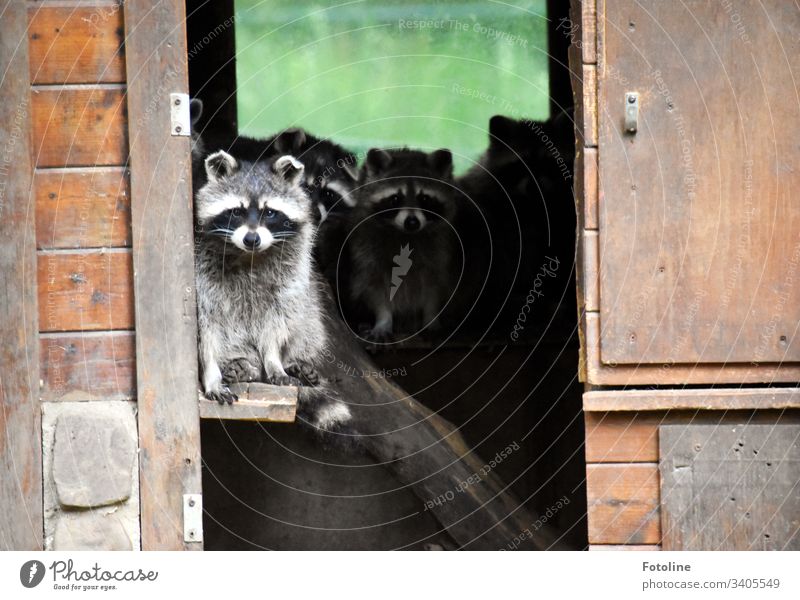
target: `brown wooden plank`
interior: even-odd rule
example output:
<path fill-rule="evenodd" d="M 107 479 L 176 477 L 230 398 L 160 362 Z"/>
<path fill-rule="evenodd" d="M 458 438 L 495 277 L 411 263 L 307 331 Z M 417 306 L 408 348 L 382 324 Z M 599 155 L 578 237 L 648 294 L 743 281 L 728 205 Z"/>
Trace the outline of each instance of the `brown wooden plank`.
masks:
<path fill-rule="evenodd" d="M 662 546 L 656 545 L 603 545 L 591 544 L 589 547 L 589 551 L 660 551 Z"/>
<path fill-rule="evenodd" d="M 643 412 L 585 412 L 586 433 L 585 448 L 586 460 L 590 463 L 614 463 L 655 462 L 659 461 L 659 444 L 658 429 L 660 425 L 673 424 L 730 424 L 744 422 L 750 423 L 775 424 L 800 423 L 800 411 L 790 409 L 756 410 L 658 410 Z"/>
<path fill-rule="evenodd" d="M 89 166 L 102 165 L 124 165 L 127 160 L 127 131 L 125 97 L 125 89 L 122 85 L 111 84 L 92 86 L 56 86 L 34 87 L 31 93 L 33 126 L 33 143 L 34 159 L 37 167 Z"/>
<path fill-rule="evenodd" d="M 130 245 L 130 194 L 127 170 L 121 167 L 104 167 L 100 168 L 56 169 L 38 170 L 34 176 L 34 189 L 36 197 L 36 238 L 38 248 L 78 248 L 123 247 Z"/>
<path fill-rule="evenodd" d="M 88 6 L 67 6 L 29 5 L 29 37 L 30 78 L 32 83 L 38 84 L 61 83 L 111 83 L 125 82 L 124 37 L 121 2 L 98 2 Z"/>
<path fill-rule="evenodd" d="M 199 401 L 200 419 L 238 420 L 272 422 L 294 422 L 298 397 L 297 387 L 282 387 L 258 383 L 240 383 L 229 386 L 239 397 L 238 401 L 231 405 L 221 405 L 217 402 L 208 400 L 199 391 Z"/>
<path fill-rule="evenodd" d="M 588 230 L 596 230 L 598 227 L 598 215 L 597 215 L 599 200 L 599 188 L 597 158 L 597 148 L 585 148 L 582 162 L 583 168 L 584 228 Z"/>
<path fill-rule="evenodd" d="M 43 532 L 41 462 L 41 421 L 38 397 L 38 360 L 36 298 L 36 258 L 31 190 L 32 166 L 30 156 L 29 134 L 30 120 L 27 40 L 26 36 L 27 16 L 24 3 L 3 0 L 0 5 L 0 71 L 3 75 L 0 91 L 0 244 L 0 379 L 0 521 L 0 550 L 42 550 Z"/>
<path fill-rule="evenodd" d="M 587 465 L 587 508 L 589 539 L 590 544 L 659 544 L 660 538 L 659 492 L 658 465 L 653 463 L 625 465 Z"/>
<path fill-rule="evenodd" d="M 586 311 L 594 311 L 598 310 L 600 301 L 599 298 L 599 251 L 598 246 L 599 240 L 598 231 L 583 230 L 583 238 L 583 278 L 584 284 L 583 288 L 585 296 L 584 307 Z"/>
<path fill-rule="evenodd" d="M 99 332 L 93 333 L 41 335 L 39 344 L 41 361 L 41 397 L 43 401 L 130 400 L 135 399 L 135 332 Z"/>
<path fill-rule="evenodd" d="M 658 462 L 658 426 L 667 419 L 666 413 L 625 413 L 585 413 L 585 425 L 586 429 L 585 450 L 587 463 L 613 463 Z"/>
<path fill-rule="evenodd" d="M 38 263 L 39 326 L 42 332 L 63 331 L 84 331 L 133 328 L 134 321 L 131 252 L 123 250 L 105 252 L 40 252 Z"/>
<path fill-rule="evenodd" d="M 689 365 L 665 363 L 661 364 L 625 365 L 601 364 L 600 359 L 600 314 L 586 312 L 582 314 L 583 321 L 582 334 L 582 347 L 585 351 L 585 382 L 591 385 L 625 386 L 642 385 L 669 385 L 739 383 L 791 383 L 800 380 L 800 365 L 795 363 L 787 364 L 738 364 L 734 363 L 722 364 L 703 364 Z"/>
<path fill-rule="evenodd" d="M 582 0 L 581 4 L 582 8 L 581 36 L 582 54 L 583 62 L 587 64 L 592 64 L 597 62 L 597 51 L 596 47 L 597 27 L 597 9 L 596 0 Z"/>
<path fill-rule="evenodd" d="M 800 40 L 800 20 L 793 2 L 737 3 L 737 21 L 714 4 L 701 0 L 688 0 L 677 5 L 656 0 L 617 0 L 605 3 L 605 42 L 608 65 L 600 81 L 601 130 L 599 156 L 604 199 L 600 210 L 601 252 L 601 360 L 607 364 L 736 363 L 787 363 L 794 369 L 800 361 L 800 335 L 796 335 L 800 314 L 800 206 L 795 195 L 800 186 L 800 154 L 795 143 L 800 135 L 797 82 L 800 68 L 785 40 Z M 625 93 L 633 89 L 640 93 L 640 126 L 635 136 L 622 131 Z"/>
<path fill-rule="evenodd" d="M 692 425 L 669 425 L 660 427 L 661 451 L 660 461 L 663 544 L 665 550 L 800 550 L 800 495 L 797 490 L 800 467 L 800 424 Z"/>
<path fill-rule="evenodd" d="M 800 408 L 800 391 L 796 388 L 720 389 L 714 389 L 604 391 L 593 391 L 585 393 L 583 397 L 583 406 L 585 411 L 601 411 L 673 410 L 688 409 L 723 410 L 772 409 Z"/>
<path fill-rule="evenodd" d="M 583 90 L 582 119 L 581 124 L 582 128 L 584 145 L 587 147 L 597 147 L 598 139 L 597 70 L 595 65 L 583 65 Z"/>
<path fill-rule="evenodd" d="M 133 259 L 135 267 L 137 389 L 139 412 L 142 550 L 190 549 L 202 550 L 202 543 L 183 542 L 183 494 L 201 492 L 196 311 L 194 293 L 193 228 L 189 137 L 171 137 L 169 93 L 188 92 L 185 4 L 182 0 L 166 0 L 155 5 L 148 0 L 128 0 L 124 6 L 125 13 L 127 73 L 137 75 L 129 81 L 129 91 Z"/>

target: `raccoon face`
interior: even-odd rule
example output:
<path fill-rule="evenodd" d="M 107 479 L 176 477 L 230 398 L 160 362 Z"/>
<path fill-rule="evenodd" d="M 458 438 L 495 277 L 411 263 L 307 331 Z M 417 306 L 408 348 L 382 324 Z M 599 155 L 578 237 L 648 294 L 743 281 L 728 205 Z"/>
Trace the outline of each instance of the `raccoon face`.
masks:
<path fill-rule="evenodd" d="M 205 234 L 227 242 L 244 252 L 255 253 L 263 252 L 278 243 L 287 243 L 309 226 L 309 200 L 300 183 L 304 169 L 302 164 L 291 156 L 282 156 L 270 163 L 240 163 L 225 151 L 219 151 L 207 157 L 205 164 L 208 181 L 198 192 L 196 202 L 196 216 L 199 228 Z"/>
<path fill-rule="evenodd" d="M 406 234 L 416 234 L 453 219 L 455 212 L 454 189 L 452 185 L 452 154 L 446 150 L 439 150 L 430 154 L 411 150 L 386 151 L 373 149 L 368 154 L 362 174 L 358 196 L 358 207 L 361 212 L 370 212 L 382 223 Z"/>

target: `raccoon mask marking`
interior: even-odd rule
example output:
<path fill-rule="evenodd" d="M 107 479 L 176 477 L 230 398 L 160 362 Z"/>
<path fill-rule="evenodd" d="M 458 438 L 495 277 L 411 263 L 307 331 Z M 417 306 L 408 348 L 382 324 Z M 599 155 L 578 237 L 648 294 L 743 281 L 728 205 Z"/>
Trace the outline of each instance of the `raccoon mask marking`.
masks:
<path fill-rule="evenodd" d="M 281 156 L 271 163 L 241 163 L 224 151 L 218 151 L 205 158 L 207 182 L 198 192 L 196 206 L 197 221 L 202 233 L 230 244 L 243 252 L 256 253 L 264 252 L 274 245 L 291 240 L 306 226 L 309 220 L 308 199 L 300 185 L 305 166 L 292 156 Z"/>
<path fill-rule="evenodd" d="M 395 321 L 414 330 L 437 327 L 439 314 L 454 292 L 459 270 L 455 266 L 459 243 L 452 224 L 458 211 L 452 173 L 452 154 L 443 149 L 429 153 L 406 149 L 387 150 L 373 149 L 368 152 L 355 193 L 356 207 L 352 210 L 348 251 L 352 266 L 348 281 L 349 297 L 365 306 L 375 319 L 366 336 L 374 340 L 392 337 Z M 402 269 L 402 286 L 396 279 Z"/>

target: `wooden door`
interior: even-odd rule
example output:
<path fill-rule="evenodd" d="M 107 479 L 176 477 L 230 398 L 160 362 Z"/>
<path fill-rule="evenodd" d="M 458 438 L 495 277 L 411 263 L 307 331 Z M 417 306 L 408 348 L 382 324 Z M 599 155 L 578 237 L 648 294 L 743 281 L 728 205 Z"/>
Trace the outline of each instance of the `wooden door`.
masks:
<path fill-rule="evenodd" d="M 599 184 L 597 258 L 599 301 L 596 314 L 587 316 L 589 360 L 590 383 L 692 383 L 793 381 L 800 378 L 800 199 L 800 90 L 800 67 L 795 59 L 800 51 L 800 11 L 795 3 L 774 0 L 721 3 L 691 0 L 678 3 L 655 0 L 613 0 L 598 3 L 597 102 Z M 638 94 L 638 119 L 635 133 L 625 129 L 626 101 L 631 92 Z"/>

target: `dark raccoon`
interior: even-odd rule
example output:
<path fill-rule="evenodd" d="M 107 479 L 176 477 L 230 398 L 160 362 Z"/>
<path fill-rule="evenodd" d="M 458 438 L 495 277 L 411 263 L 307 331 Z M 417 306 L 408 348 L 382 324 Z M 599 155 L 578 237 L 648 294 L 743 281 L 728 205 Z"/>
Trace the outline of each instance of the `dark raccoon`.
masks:
<path fill-rule="evenodd" d="M 452 154 L 446 149 L 429 153 L 409 149 L 391 150 L 372 149 L 368 152 L 355 193 L 356 205 L 350 214 L 346 248 L 350 278 L 345 283 L 344 295 L 348 301 L 359 303 L 365 308 L 370 321 L 367 336 L 377 340 L 391 337 L 399 328 L 410 332 L 438 328 L 440 313 L 455 291 L 459 270 L 456 264 L 460 256 L 458 239 L 452 224 L 458 211 L 452 175 Z"/>
<path fill-rule="evenodd" d="M 459 227 L 474 242 L 468 250 L 467 270 L 482 277 L 484 284 L 477 312 L 482 318 L 481 326 L 494 326 L 507 329 L 509 320 L 519 312 L 521 297 L 528 292 L 542 264 L 553 258 L 566 267 L 561 274 L 564 284 L 571 278 L 570 269 L 574 261 L 576 220 L 572 190 L 572 172 L 574 160 L 574 143 L 571 138 L 572 124 L 568 114 L 562 113 L 549 121 L 515 120 L 498 115 L 491 118 L 489 125 L 489 146 L 478 163 L 456 181 L 464 196 L 467 209 Z M 554 291 L 548 301 L 557 303 L 563 298 L 570 302 L 574 299 L 563 296 L 563 284 L 560 292 Z"/>

